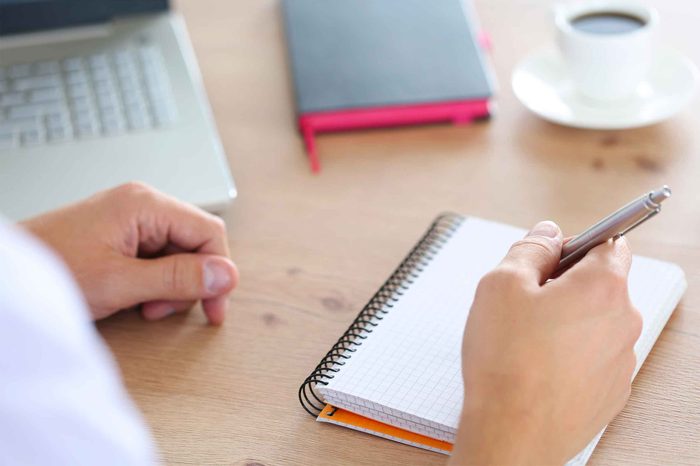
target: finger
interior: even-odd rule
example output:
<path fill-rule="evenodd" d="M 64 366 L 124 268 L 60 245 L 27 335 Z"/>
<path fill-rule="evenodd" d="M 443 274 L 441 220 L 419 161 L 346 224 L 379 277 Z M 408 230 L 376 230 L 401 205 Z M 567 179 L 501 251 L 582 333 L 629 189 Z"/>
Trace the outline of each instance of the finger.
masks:
<path fill-rule="evenodd" d="M 508 253 L 501 263 L 501 266 L 517 269 L 521 273 L 526 274 L 533 281 L 541 285 L 552 275 L 558 264 L 561 256 L 562 242 L 562 233 L 560 229 L 554 222 L 545 221 L 539 223 L 527 234 L 525 238 L 513 244 Z"/>
<path fill-rule="evenodd" d="M 120 291 L 129 305 L 152 301 L 185 301 L 212 298 L 227 294 L 237 285 L 238 273 L 234 264 L 227 258 L 218 255 L 185 253 L 153 259 L 124 259 L 126 270 L 115 277 L 114 287 Z"/>
<path fill-rule="evenodd" d="M 138 202 L 141 209 L 138 219 L 139 247 L 139 252 L 145 255 L 153 255 L 170 244 L 175 245 L 186 251 L 197 251 L 210 254 L 229 255 L 225 225 L 221 219 L 189 204 L 181 202 L 174 198 L 147 187 L 142 187 L 131 202 Z"/>
<path fill-rule="evenodd" d="M 223 322 L 228 310 L 229 304 L 229 293 L 213 298 L 211 298 L 202 300 L 202 306 L 205 314 L 210 324 L 215 325 L 221 325 Z M 237 284 L 239 280 L 238 271 L 234 263 L 234 269 L 236 274 L 235 279 L 235 283 Z"/>
<path fill-rule="evenodd" d="M 621 318 L 626 319 L 621 323 L 628 326 L 628 320 L 632 320 L 627 311 L 633 309 L 629 293 L 629 273 L 632 257 L 625 240 L 621 239 L 614 241 L 609 241 L 594 248 L 558 278 L 552 282 L 552 286 L 569 295 L 576 300 L 596 301 L 605 302 L 606 305 L 589 309 L 585 312 L 591 315 L 602 313 L 608 316 L 614 313 L 619 314 Z M 627 344 L 627 339 L 617 340 L 611 343 L 620 346 Z M 636 319 L 630 325 L 633 329 L 638 327 L 634 322 L 641 319 Z M 582 311 L 586 308 L 578 308 Z"/>
<path fill-rule="evenodd" d="M 572 266 L 564 267 L 565 268 L 561 269 L 560 270 L 558 266 L 550 277 L 551 279 L 555 279 L 560 277 L 563 273 L 567 271 L 567 270 Z M 574 236 L 570 236 L 565 238 L 564 238 L 562 243 L 562 247 L 568 243 L 576 237 Z"/>
<path fill-rule="evenodd" d="M 194 305 L 196 301 L 152 301 L 143 304 L 141 307 L 141 313 L 145 320 L 153 321 L 162 319 L 178 312 L 182 312 L 190 310 Z"/>
<path fill-rule="evenodd" d="M 217 297 L 203 300 L 202 303 L 203 309 L 210 324 L 214 325 L 218 325 L 222 324 L 227 312 L 229 304 L 229 295 L 227 294 Z"/>
<path fill-rule="evenodd" d="M 600 270 L 605 270 L 608 272 L 624 277 L 628 276 L 632 260 L 632 255 L 625 237 L 621 237 L 614 241 L 610 240 L 602 244 L 597 246 L 590 251 L 576 264 L 570 269 L 570 273 L 578 270 L 595 273 Z"/>

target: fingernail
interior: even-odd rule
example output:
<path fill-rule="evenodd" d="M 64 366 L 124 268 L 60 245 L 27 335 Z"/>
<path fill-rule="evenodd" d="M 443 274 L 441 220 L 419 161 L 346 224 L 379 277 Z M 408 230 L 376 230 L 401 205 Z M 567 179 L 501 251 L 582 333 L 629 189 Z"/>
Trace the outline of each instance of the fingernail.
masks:
<path fill-rule="evenodd" d="M 231 275 L 230 268 L 223 263 L 217 260 L 210 260 L 204 264 L 204 284 L 207 291 L 213 294 L 219 293 L 226 290 L 230 285 L 232 280 Z"/>
<path fill-rule="evenodd" d="M 560 235 L 560 230 L 558 226 L 553 222 L 549 221 L 543 221 L 538 223 L 533 227 L 528 236 L 542 236 L 552 238 L 556 238 Z"/>

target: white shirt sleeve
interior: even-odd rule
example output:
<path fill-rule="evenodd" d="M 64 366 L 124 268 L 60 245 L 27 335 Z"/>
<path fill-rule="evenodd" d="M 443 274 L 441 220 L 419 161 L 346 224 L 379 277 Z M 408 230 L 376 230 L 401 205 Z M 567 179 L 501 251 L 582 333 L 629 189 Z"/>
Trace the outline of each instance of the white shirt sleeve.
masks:
<path fill-rule="evenodd" d="M 149 432 L 123 387 L 117 368 L 106 347 L 94 328 L 81 294 L 64 265 L 43 245 L 17 228 L 6 224 L 0 219 L 0 464 L 27 465 L 133 465 L 155 464 L 157 460 Z"/>

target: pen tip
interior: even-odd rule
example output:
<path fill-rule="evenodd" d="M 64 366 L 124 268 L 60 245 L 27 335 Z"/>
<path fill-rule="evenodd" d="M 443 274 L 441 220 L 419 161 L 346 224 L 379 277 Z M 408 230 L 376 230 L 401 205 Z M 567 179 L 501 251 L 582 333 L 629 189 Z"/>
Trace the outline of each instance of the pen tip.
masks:
<path fill-rule="evenodd" d="M 666 185 L 665 185 L 659 189 L 652 191 L 650 196 L 652 201 L 657 204 L 671 197 L 672 192 L 670 188 Z"/>

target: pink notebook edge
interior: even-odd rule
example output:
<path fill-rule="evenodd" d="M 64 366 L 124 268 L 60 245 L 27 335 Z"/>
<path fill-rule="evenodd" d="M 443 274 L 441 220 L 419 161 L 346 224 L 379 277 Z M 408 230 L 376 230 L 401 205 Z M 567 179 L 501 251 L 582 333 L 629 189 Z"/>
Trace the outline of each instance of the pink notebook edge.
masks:
<path fill-rule="evenodd" d="M 320 164 L 315 141 L 316 134 L 347 131 L 361 129 L 381 128 L 439 123 L 467 124 L 478 118 L 484 118 L 490 116 L 490 101 L 487 97 L 483 99 L 461 100 L 443 102 L 348 109 L 332 111 L 312 112 L 299 115 L 298 124 L 304 143 L 313 173 L 320 173 Z"/>

